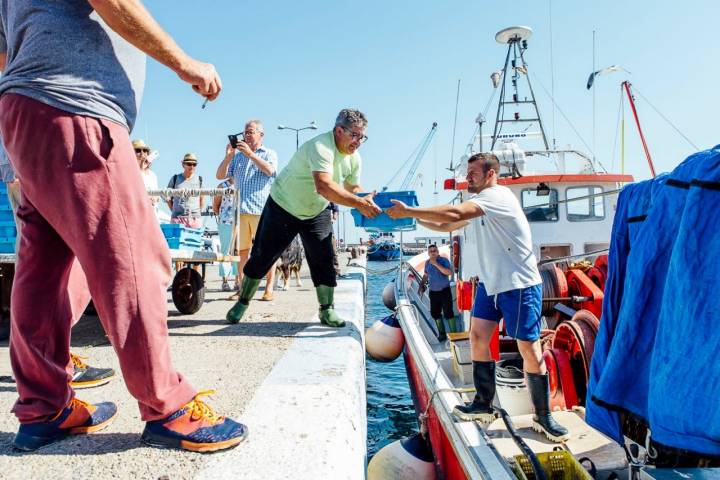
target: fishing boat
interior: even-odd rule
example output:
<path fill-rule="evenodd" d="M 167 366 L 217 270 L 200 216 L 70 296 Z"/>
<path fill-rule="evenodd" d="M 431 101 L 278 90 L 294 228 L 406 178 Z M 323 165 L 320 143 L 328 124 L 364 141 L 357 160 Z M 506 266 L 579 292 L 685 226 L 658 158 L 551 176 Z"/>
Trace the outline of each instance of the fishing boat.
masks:
<path fill-rule="evenodd" d="M 554 478 L 625 478 L 629 468 L 632 478 L 674 478 L 671 470 L 643 469 L 651 450 L 644 436 L 625 432 L 624 446 L 589 425 L 585 420 L 590 365 L 603 307 L 604 289 L 608 273 L 608 248 L 620 189 L 633 180 L 632 176 L 606 172 L 588 155 L 576 150 L 549 148 L 524 57 L 532 30 L 527 27 L 511 27 L 498 32 L 495 39 L 508 48 L 504 67 L 491 75 L 494 85 L 501 88 L 494 132 L 486 137 L 482 136 L 483 118 L 479 116 L 475 152 L 492 151 L 502 163 L 498 183 L 509 188 L 520 202 L 531 227 L 534 253 L 539 262 L 543 291 L 541 343 L 550 379 L 551 403 L 555 419 L 570 431 L 571 439 L 559 445 L 532 431 L 532 408 L 522 374 L 522 361 L 514 340 L 499 330 L 490 350 L 498 363 L 497 393 L 493 404 L 507 412 L 489 425 L 462 421 L 452 415 L 453 407 L 470 401 L 474 395 L 468 333 L 477 272 L 479 246 L 471 228 L 452 236 L 450 244 L 440 248 L 441 254 L 451 260 L 455 271 L 454 301 L 464 329 L 439 343 L 437 328 L 430 315 L 429 300 L 421 285 L 427 253 L 418 254 L 402 264 L 392 287 L 394 298 L 385 304 L 395 308 L 394 319 L 405 342 L 402 352 L 421 434 L 432 449 L 431 461 L 439 478 L 454 479 L 472 478 L 512 479 L 535 475 L 528 457 L 540 458 L 547 470 L 556 454 L 557 468 L 567 474 Z M 459 202 L 469 198 L 465 178 L 467 155 L 454 168 L 454 177 L 445 181 L 445 188 L 456 191 Z M 538 132 L 506 132 L 508 125 L 534 125 Z M 518 143 L 533 138 L 542 142 L 544 148 L 524 149 Z M 530 96 L 520 97 L 519 84 L 525 80 Z M 572 475 L 567 472 L 580 463 L 584 466 Z M 515 110 L 508 119 L 505 114 L 509 108 Z M 489 138 L 489 150 L 482 144 Z"/>
<path fill-rule="evenodd" d="M 367 259 L 373 261 L 394 261 L 400 259 L 401 253 L 401 248 L 399 244 L 391 233 L 386 232 L 384 233 L 376 233 L 372 234 L 368 242 L 367 253 Z"/>

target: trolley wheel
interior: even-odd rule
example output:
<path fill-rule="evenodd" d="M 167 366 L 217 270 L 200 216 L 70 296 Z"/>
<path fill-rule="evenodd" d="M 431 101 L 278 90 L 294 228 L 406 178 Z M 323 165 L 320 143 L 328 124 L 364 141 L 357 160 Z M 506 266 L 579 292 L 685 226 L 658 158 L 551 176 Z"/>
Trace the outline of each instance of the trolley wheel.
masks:
<path fill-rule="evenodd" d="M 200 273 L 189 267 L 185 267 L 178 271 L 173 280 L 172 287 L 172 296 L 173 302 L 180 313 L 187 314 L 194 314 L 200 309 L 203 303 L 205 294 L 204 281 Z"/>

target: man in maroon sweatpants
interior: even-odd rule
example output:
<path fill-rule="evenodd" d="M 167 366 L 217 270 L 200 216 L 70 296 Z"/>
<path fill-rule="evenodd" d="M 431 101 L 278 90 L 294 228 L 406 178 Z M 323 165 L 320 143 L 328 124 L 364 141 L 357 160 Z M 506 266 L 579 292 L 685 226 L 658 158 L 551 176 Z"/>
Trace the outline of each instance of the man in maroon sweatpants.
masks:
<path fill-rule="evenodd" d="M 0 129 L 10 161 L 23 188 L 17 215 L 22 225 L 11 304 L 11 360 L 19 397 L 13 409 L 21 424 L 13 445 L 22 450 L 34 450 L 71 434 L 88 433 L 104 428 L 116 417 L 117 407 L 110 401 L 92 405 L 76 399 L 68 383 L 69 341 L 75 298 L 69 298 L 68 284 L 74 259 L 80 262 L 102 323 L 117 354 L 126 385 L 139 404 L 142 419 L 147 422 L 142 438 L 149 445 L 207 451 L 233 447 L 248 434 L 244 425 L 214 413 L 197 392 L 172 366 L 168 340 L 166 290 L 171 275 L 169 251 L 145 191 L 129 136 L 137 111 L 144 81 L 145 52 L 172 69 L 197 92 L 212 101 L 219 95 L 222 86 L 213 66 L 189 58 L 157 24 L 138 0 L 80 0 L 49 2 L 34 0 L 0 0 L 0 54 L 6 57 L 6 69 L 0 79 Z"/>

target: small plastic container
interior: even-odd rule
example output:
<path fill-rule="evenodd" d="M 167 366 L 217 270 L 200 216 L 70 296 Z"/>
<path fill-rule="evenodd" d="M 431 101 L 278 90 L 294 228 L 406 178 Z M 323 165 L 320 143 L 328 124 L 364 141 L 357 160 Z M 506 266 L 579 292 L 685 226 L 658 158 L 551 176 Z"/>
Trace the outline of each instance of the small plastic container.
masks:
<path fill-rule="evenodd" d="M 538 453 L 536 454 L 541 465 L 546 474 L 547 478 L 555 480 L 592 480 L 593 478 L 577 460 L 573 456 L 569 451 L 555 451 L 554 452 Z M 512 467 L 516 475 L 519 480 L 532 480 L 536 478 L 530 460 L 522 455 L 514 457 Z"/>
<path fill-rule="evenodd" d="M 0 238 L 15 237 L 17 236 L 17 231 L 16 226 L 14 220 L 4 220 L 0 222 Z"/>
<path fill-rule="evenodd" d="M 15 253 L 16 237 L 0 237 L 0 253 Z"/>
<path fill-rule="evenodd" d="M 391 219 L 384 211 L 393 206 L 391 200 L 393 199 L 401 201 L 411 207 L 418 206 L 417 196 L 415 191 L 404 191 L 390 192 L 386 191 L 377 193 L 374 198 L 375 202 L 384 212 L 372 219 L 366 218 L 356 209 L 352 209 L 351 211 L 356 227 L 363 228 L 367 231 L 374 232 L 411 231 L 416 229 L 416 220 L 413 218 Z M 364 196 L 368 193 L 362 193 L 358 196 Z"/>

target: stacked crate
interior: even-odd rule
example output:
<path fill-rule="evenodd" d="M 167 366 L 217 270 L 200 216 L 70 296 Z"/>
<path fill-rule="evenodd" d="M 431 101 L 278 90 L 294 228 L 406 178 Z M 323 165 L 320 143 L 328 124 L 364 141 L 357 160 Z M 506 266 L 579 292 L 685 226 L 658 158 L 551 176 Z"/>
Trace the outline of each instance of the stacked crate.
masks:
<path fill-rule="evenodd" d="M 202 237 L 203 229 L 190 228 L 179 224 L 160 224 L 161 228 L 170 248 L 172 249 L 195 250 L 201 250 L 204 243 Z"/>
<path fill-rule="evenodd" d="M 9 199 L 7 193 L 7 188 L 6 184 L 0 182 L 0 253 L 15 253 L 15 248 L 17 233 L 15 221 Z"/>

